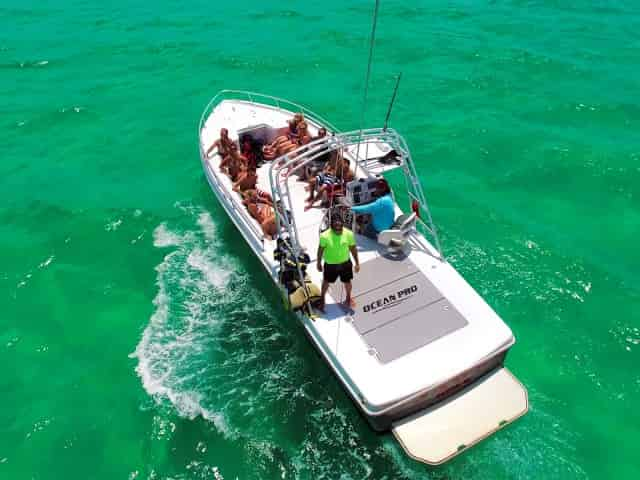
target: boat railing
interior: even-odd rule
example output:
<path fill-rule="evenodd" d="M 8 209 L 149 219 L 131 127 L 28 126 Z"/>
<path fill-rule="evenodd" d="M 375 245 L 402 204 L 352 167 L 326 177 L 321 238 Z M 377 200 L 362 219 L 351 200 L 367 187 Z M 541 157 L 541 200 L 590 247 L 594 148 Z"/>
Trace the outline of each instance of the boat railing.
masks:
<path fill-rule="evenodd" d="M 418 223 L 433 239 L 440 258 L 444 259 L 436 227 L 434 223 L 406 141 L 394 129 L 373 128 L 342 133 L 317 139 L 290 152 L 285 154 L 273 161 L 269 170 L 270 184 L 274 200 L 282 202 L 282 208 L 276 210 L 276 219 L 278 231 L 285 228 L 297 252 L 301 250 L 295 216 L 287 212 L 293 211 L 291 193 L 287 179 L 293 173 L 304 168 L 311 162 L 319 157 L 340 149 L 355 160 L 356 168 L 362 169 L 367 176 L 375 176 L 367 170 L 360 153 L 361 151 L 365 153 L 364 159 L 366 159 L 369 146 L 373 144 L 386 144 L 400 154 L 402 170 L 405 178 L 407 191 L 411 202 L 417 202 L 422 211 L 426 213 L 426 218 L 418 217 Z M 348 148 L 356 146 L 356 156 Z"/>
<path fill-rule="evenodd" d="M 218 92 L 209 102 L 205 108 L 201 116 L 198 129 L 199 133 L 202 131 L 207 119 L 214 108 L 220 103 L 225 100 L 243 101 L 258 106 L 269 106 L 274 107 L 279 111 L 287 114 L 301 112 L 308 119 L 319 126 L 323 126 L 333 133 L 338 133 L 337 128 L 328 121 L 308 108 L 288 100 L 277 97 L 254 92 L 238 90 L 230 90 L 226 89 Z"/>

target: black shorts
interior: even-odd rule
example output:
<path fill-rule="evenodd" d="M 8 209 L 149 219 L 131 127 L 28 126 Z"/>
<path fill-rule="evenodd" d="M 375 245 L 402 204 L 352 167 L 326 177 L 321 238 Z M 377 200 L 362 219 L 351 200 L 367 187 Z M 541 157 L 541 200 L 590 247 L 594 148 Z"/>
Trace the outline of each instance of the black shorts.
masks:
<path fill-rule="evenodd" d="M 349 261 L 339 264 L 329 264 L 325 263 L 323 270 L 323 279 L 329 283 L 334 283 L 339 276 L 341 282 L 346 283 L 350 282 L 353 278 L 353 272 L 352 263 L 349 259 Z"/>

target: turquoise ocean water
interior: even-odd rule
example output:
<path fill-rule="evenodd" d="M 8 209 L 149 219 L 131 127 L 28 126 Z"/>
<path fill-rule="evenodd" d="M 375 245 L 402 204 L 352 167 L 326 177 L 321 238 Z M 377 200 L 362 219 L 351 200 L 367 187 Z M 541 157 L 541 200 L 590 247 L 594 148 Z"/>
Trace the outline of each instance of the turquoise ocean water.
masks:
<path fill-rule="evenodd" d="M 309 106 L 344 130 L 357 128 L 373 2 L 332 0 L 300 2 L 122 1 L 54 0 L 50 2 L 1 1 L 0 6 L 0 359 L 0 479 L 292 479 L 528 479 L 639 478 L 640 289 L 638 285 L 640 213 L 640 7 L 637 1 L 382 1 L 367 126 L 381 125 L 397 72 L 404 75 L 391 124 L 408 137 L 449 259 L 516 332 L 517 342 L 506 363 L 528 387 L 532 409 L 526 417 L 441 468 L 430 468 L 408 459 L 389 435 L 377 435 L 370 429 L 269 286 L 268 278 L 216 203 L 201 172 L 197 146 L 197 121 L 207 101 L 222 88 L 248 89 L 282 96 Z"/>

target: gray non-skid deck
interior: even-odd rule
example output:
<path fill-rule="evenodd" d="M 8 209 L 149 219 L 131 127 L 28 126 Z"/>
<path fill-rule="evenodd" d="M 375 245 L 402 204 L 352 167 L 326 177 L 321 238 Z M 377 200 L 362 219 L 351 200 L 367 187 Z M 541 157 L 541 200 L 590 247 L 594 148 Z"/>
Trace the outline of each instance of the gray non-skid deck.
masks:
<path fill-rule="evenodd" d="M 407 258 L 399 260 L 378 257 L 362 264 L 360 273 L 356 275 L 353 281 L 353 295 L 357 305 L 352 315 L 354 326 L 370 347 L 374 348 L 383 363 L 387 363 L 459 329 L 467 325 L 467 321 L 417 267 Z"/>

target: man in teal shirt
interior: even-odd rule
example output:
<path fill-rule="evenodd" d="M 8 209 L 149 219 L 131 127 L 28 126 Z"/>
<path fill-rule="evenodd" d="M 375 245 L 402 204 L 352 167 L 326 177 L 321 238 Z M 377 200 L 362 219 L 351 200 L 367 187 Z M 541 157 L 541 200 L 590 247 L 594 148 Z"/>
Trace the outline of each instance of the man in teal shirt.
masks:
<path fill-rule="evenodd" d="M 376 194 L 378 198 L 374 201 L 364 205 L 351 207 L 353 212 L 360 214 L 366 213 L 371 214 L 372 219 L 364 233 L 368 237 L 376 239 L 379 232 L 389 229 L 393 225 L 395 218 L 395 210 L 390 188 L 386 180 L 382 179 L 378 182 Z"/>

